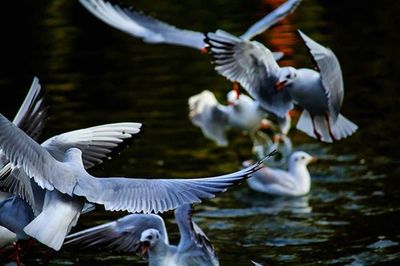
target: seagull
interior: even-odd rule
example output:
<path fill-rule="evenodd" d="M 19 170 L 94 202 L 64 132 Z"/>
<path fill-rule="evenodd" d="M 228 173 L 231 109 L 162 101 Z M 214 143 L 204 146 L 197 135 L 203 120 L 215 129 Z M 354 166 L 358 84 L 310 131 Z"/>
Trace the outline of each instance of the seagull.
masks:
<path fill-rule="evenodd" d="M 337 58 L 331 50 L 317 43 L 300 31 L 299 34 L 309 51 L 319 71 L 305 68 L 297 69 L 290 67 L 279 67 L 272 55 L 271 51 L 260 43 L 253 41 L 245 41 L 226 32 L 219 30 L 214 33 L 208 33 L 205 40 L 210 46 L 210 52 L 213 57 L 216 71 L 230 80 L 239 82 L 249 93 L 255 99 L 260 102 L 261 107 L 281 117 L 293 108 L 293 102 L 305 108 L 297 124 L 297 128 L 312 137 L 324 142 L 332 142 L 352 135 L 358 127 L 339 113 L 343 101 L 344 91 L 341 68 Z"/>
<path fill-rule="evenodd" d="M 164 43 L 188 47 L 204 51 L 205 46 L 203 33 L 184 29 L 180 29 L 166 23 L 140 13 L 130 8 L 124 8 L 106 1 L 100 0 L 80 0 L 80 2 L 86 9 L 103 22 L 136 38 L 139 38 L 148 43 Z M 239 37 L 244 40 L 249 40 L 262 33 L 294 11 L 302 0 L 289 0 L 254 24 L 243 34 Z M 283 53 L 274 53 L 276 60 L 282 58 Z"/>
<path fill-rule="evenodd" d="M 290 156 L 288 164 L 288 171 L 275 168 L 265 167 L 252 175 L 252 177 L 247 180 L 249 186 L 254 190 L 274 195 L 285 196 L 301 196 L 307 194 L 310 190 L 311 183 L 310 176 L 307 165 L 316 161 L 318 159 L 302 151 L 296 151 Z M 246 167 L 252 162 L 249 161 L 243 162 L 243 166 Z"/>
<path fill-rule="evenodd" d="M 86 171 L 84 163 L 99 151 L 104 152 L 101 148 L 94 146 L 94 153 L 88 152 L 88 158 L 82 157 L 84 147 L 72 147 L 64 150 L 58 154 L 63 156 L 62 161 L 55 158 L 49 150 L 39 144 L 14 125 L 0 113 L 0 148 L 13 165 L 27 176 L 32 178 L 39 187 L 53 193 L 49 202 L 53 199 L 57 199 L 57 203 L 62 206 L 64 201 L 69 204 L 64 204 L 66 215 L 73 219 L 61 220 L 64 227 L 68 225 L 67 231 L 77 222 L 83 201 L 103 205 L 106 210 L 114 211 L 121 210 L 132 212 L 156 213 L 174 209 L 184 204 L 200 203 L 202 199 L 214 198 L 216 193 L 223 192 L 229 187 L 238 183 L 262 167 L 262 161 L 236 172 L 216 177 L 184 179 L 153 179 L 116 177 L 98 178 L 91 175 Z M 49 223 L 49 219 L 59 220 L 64 218 L 45 215 L 46 211 L 42 210 L 41 215 L 37 216 L 24 230 L 29 235 L 35 234 L 42 235 L 41 231 L 37 229 L 42 227 Z M 59 248 L 62 242 L 65 231 L 61 232 L 58 228 L 47 228 L 54 231 L 53 237 L 58 236 L 56 242 L 52 244 L 55 249 Z M 50 204 L 46 207 L 46 200 L 43 209 L 58 211 L 60 207 Z"/>
<path fill-rule="evenodd" d="M 131 214 L 123 217 L 115 221 L 84 230 L 67 236 L 64 247 L 73 245 L 81 247 L 101 246 L 113 250 L 127 252 L 136 252 L 140 250 L 142 256 L 148 254 L 148 261 L 150 266 L 175 265 L 189 266 L 211 265 L 209 266 L 219 265 L 218 259 L 212 246 L 208 238 L 196 223 L 192 219 L 192 208 L 190 204 L 185 204 L 175 210 L 175 216 L 181 236 L 179 244 L 177 246 L 169 244 L 168 234 L 163 220 L 160 216 L 152 214 Z"/>
<path fill-rule="evenodd" d="M 47 107 L 45 106 L 44 93 L 37 77 L 34 78 L 27 94 L 13 121 L 14 124 L 23 130 L 33 138 L 37 140 L 41 134 L 44 127 L 46 115 L 47 115 Z M 0 247 L 6 246 L 20 239 L 26 238 L 26 236 L 22 230 L 16 230 L 19 223 L 23 221 L 24 218 L 19 217 L 10 223 L 9 218 L 13 216 L 16 212 L 21 213 L 21 210 L 26 210 L 27 213 L 31 212 L 30 208 L 24 205 L 27 204 L 19 198 L 7 192 L 0 192 Z M 8 161 L 0 149 L 0 167 L 1 177 L 5 174 L 10 172 L 4 169 Z M 19 210 L 13 209 L 8 210 L 7 207 L 14 204 L 20 206 Z M 9 229 L 14 228 L 14 231 Z"/>
<path fill-rule="evenodd" d="M 56 250 L 60 248 L 66 235 L 76 223 L 81 213 L 89 212 L 93 207 L 77 197 L 72 198 L 55 190 L 46 190 L 41 188 L 27 176 L 25 172 L 17 168 L 11 169 L 11 163 L 2 169 L 9 167 L 12 173 L 7 177 L 3 177 L 0 183 L 3 187 L 7 187 L 9 191 L 25 198 L 25 204 L 32 208 L 36 218 L 28 220 L 23 227 L 24 232 L 44 244 Z M 127 143 L 126 141 L 140 132 L 141 123 L 113 123 L 69 132 L 54 136 L 41 144 L 56 160 L 63 161 L 65 151 L 73 147 L 79 148 L 83 154 L 83 162 L 86 170 L 98 164 L 102 163 L 104 159 L 110 158 L 111 154 L 119 150 Z M 10 215 L 12 219 L 17 219 L 17 217 Z"/>
<path fill-rule="evenodd" d="M 227 94 L 227 105 L 220 104 L 213 93 L 207 89 L 202 92 L 190 97 L 188 101 L 189 109 L 189 116 L 193 124 L 201 128 L 204 135 L 208 138 L 215 141 L 220 146 L 227 146 L 228 144 L 226 133 L 228 129 L 233 129 L 246 132 L 251 134 L 252 136 L 259 128 L 268 126 L 270 122 L 265 119 L 266 115 L 251 98 L 243 94 L 238 94 L 234 89 Z"/>

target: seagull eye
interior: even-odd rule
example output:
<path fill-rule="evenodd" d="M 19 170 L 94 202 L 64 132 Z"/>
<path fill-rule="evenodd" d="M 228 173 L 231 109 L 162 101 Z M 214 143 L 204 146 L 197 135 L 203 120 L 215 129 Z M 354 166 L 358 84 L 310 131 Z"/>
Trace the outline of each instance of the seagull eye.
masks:
<path fill-rule="evenodd" d="M 288 80 L 290 78 L 290 74 L 287 74 L 286 77 Z"/>
<path fill-rule="evenodd" d="M 156 235 L 157 240 L 159 237 L 159 235 Z"/>
<path fill-rule="evenodd" d="M 306 158 L 303 156 L 300 158 L 303 160 Z"/>
<path fill-rule="evenodd" d="M 147 237 L 149 238 L 147 239 L 152 240 L 153 236 L 151 235 Z"/>

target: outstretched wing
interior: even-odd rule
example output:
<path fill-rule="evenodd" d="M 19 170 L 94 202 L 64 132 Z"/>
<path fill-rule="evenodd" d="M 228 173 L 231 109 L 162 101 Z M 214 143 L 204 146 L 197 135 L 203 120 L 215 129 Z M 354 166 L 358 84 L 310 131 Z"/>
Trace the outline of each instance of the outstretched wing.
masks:
<path fill-rule="evenodd" d="M 74 175 L 61 163 L 54 159 L 46 149 L 42 147 L 25 133 L 6 118 L 0 114 L 0 149 L 2 149 L 5 156 L 15 167 L 20 168 L 30 177 L 33 177 L 35 181 L 41 188 L 45 188 L 48 190 L 52 190 L 55 188 L 61 192 L 71 195 L 76 182 Z"/>
<path fill-rule="evenodd" d="M 284 3 L 250 27 L 244 34 L 239 37 L 244 40 L 249 40 L 265 31 L 275 24 L 283 19 L 290 14 L 294 12 L 294 11 L 300 4 L 302 0 L 289 0 Z"/>
<path fill-rule="evenodd" d="M 139 247 L 140 243 L 140 239 L 142 232 L 150 228 L 158 230 L 168 244 L 168 237 L 163 219 L 160 216 L 152 214 L 132 214 L 123 217 L 115 221 L 97 226 L 69 235 L 65 238 L 64 247 L 74 246 L 77 245 L 80 247 L 98 247 L 110 249 L 123 252 L 135 252 Z"/>
<path fill-rule="evenodd" d="M 254 41 L 245 41 L 219 29 L 216 33 L 208 33 L 205 42 L 210 46 L 210 50 L 215 66 L 215 70 L 220 74 L 224 76 L 231 81 L 238 81 L 249 94 L 259 102 L 261 107 L 267 111 L 275 114 L 280 117 L 284 117 L 289 110 L 293 108 L 292 100 L 287 90 L 276 90 L 275 85 L 278 80 L 279 67 L 275 60 L 271 51 L 261 44 Z"/>
<path fill-rule="evenodd" d="M 106 1 L 100 0 L 80 0 L 80 3 L 89 11 L 99 19 L 111 26 L 149 43 L 165 43 L 189 47 L 197 49 L 201 49 L 204 47 L 203 34 L 198 32 L 176 28 L 163 22 L 150 17 L 146 16 L 131 9 L 123 8 L 117 5 L 114 5 Z"/>
<path fill-rule="evenodd" d="M 47 113 L 47 109 L 45 105 L 44 94 L 42 90 L 41 91 L 41 86 L 37 77 L 34 77 L 32 84 L 24 101 L 16 115 L 13 121 L 14 124 L 25 132 L 32 138 L 37 141 L 41 134 L 44 127 L 46 117 Z"/>
<path fill-rule="evenodd" d="M 113 124 L 108 124 L 72 131 L 55 136 L 42 143 L 42 147 L 46 148 L 54 158 L 60 161 L 64 160 L 64 155 L 67 150 L 73 147 L 80 149 L 82 152 L 82 157 L 85 168 L 87 169 L 95 165 L 100 164 L 112 153 L 115 153 L 116 149 L 120 150 L 126 145 L 122 145 L 125 143 L 135 135 L 139 133 L 142 125 L 141 123 L 115 123 Z"/>
<path fill-rule="evenodd" d="M 142 212 L 146 213 L 155 212 L 164 212 L 178 207 L 184 204 L 200 203 L 202 199 L 207 199 L 215 197 L 215 194 L 226 191 L 227 188 L 236 184 L 243 180 L 262 167 L 262 162 L 258 163 L 239 171 L 225 175 L 205 178 L 181 179 L 151 179 L 129 178 L 99 178 L 89 177 L 79 178 L 76 186 L 74 190 L 74 195 L 83 196 L 90 202 L 104 205 L 105 209 L 114 211 L 121 210 L 125 210 L 129 212 Z"/>
<path fill-rule="evenodd" d="M 192 219 L 192 212 L 193 210 L 191 204 L 185 204 L 175 210 L 175 217 L 178 224 L 181 237 L 178 247 L 178 252 L 184 256 L 186 254 L 191 257 L 191 260 L 199 261 L 198 265 L 201 265 L 201 261 L 209 262 L 214 261 L 218 261 L 215 251 L 211 244 L 209 239 L 201 229 Z"/>
<path fill-rule="evenodd" d="M 344 87 L 342 73 L 339 61 L 335 55 L 330 49 L 323 46 L 319 44 L 310 38 L 299 30 L 299 33 L 315 63 L 319 70 L 323 86 L 325 90 L 325 94 L 327 98 L 329 106 L 329 111 L 331 116 L 336 123 L 343 101 L 344 93 Z"/>

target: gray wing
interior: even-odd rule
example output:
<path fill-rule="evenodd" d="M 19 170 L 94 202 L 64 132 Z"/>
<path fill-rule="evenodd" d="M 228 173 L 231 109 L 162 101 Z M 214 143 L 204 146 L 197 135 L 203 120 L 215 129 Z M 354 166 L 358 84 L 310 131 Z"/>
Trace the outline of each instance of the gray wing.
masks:
<path fill-rule="evenodd" d="M 9 161 L 16 167 L 22 169 L 29 177 L 34 178 L 35 182 L 42 188 L 46 188 L 48 190 L 52 190 L 55 188 L 61 192 L 71 195 L 76 182 L 74 174 L 60 162 L 53 158 L 47 150 L 41 146 L 20 129 L 17 127 L 6 118 L 0 114 L 0 147 Z"/>
<path fill-rule="evenodd" d="M 47 108 L 45 105 L 44 94 L 41 88 L 41 86 L 37 77 L 35 77 L 29 90 L 22 104 L 13 121 L 13 123 L 24 131 L 33 139 L 37 140 L 41 134 L 44 126 L 47 113 Z M 34 205 L 34 197 L 29 178 L 28 179 L 18 178 L 20 175 L 19 169 L 15 168 L 13 169 L 6 157 L 1 155 L 4 166 L 0 171 L 0 187 L 10 192 L 19 196 L 26 201 L 32 206 Z"/>
<path fill-rule="evenodd" d="M 177 28 L 155 19 L 144 15 L 133 10 L 121 7 L 102 0 L 80 0 L 80 3 L 89 11 L 99 19 L 111 26 L 127 33 L 148 43 L 165 43 L 184 46 L 198 49 L 202 49 L 204 46 L 204 37 L 202 33 Z"/>
<path fill-rule="evenodd" d="M 179 244 L 177 248 L 179 253 L 183 256 L 187 256 L 192 260 L 198 260 L 210 262 L 215 261 L 214 265 L 218 264 L 218 259 L 212 246 L 209 239 L 201 229 L 192 219 L 192 212 L 193 210 L 191 204 L 185 204 L 175 210 L 175 216 L 179 229 L 181 235 Z M 201 265 L 200 263 L 197 265 Z"/>
<path fill-rule="evenodd" d="M 335 123 L 338 116 L 342 105 L 344 94 L 344 87 L 342 73 L 339 61 L 335 55 L 330 49 L 323 46 L 314 41 L 299 30 L 299 33 L 309 51 L 310 54 L 319 70 L 322 82 L 328 102 L 329 106 L 329 112 Z"/>
<path fill-rule="evenodd" d="M 13 121 L 13 123 L 24 131 L 32 138 L 37 141 L 41 134 L 44 127 L 46 117 L 47 113 L 47 108 L 45 105 L 44 94 L 42 90 L 41 91 L 41 86 L 37 77 L 34 77 L 32 84 L 24 101 L 16 115 Z"/>
<path fill-rule="evenodd" d="M 45 105 L 44 96 L 40 86 L 38 78 L 35 77 L 29 90 L 28 93 L 23 102 L 13 121 L 13 123 L 24 131 L 34 139 L 37 140 L 42 132 L 47 113 L 47 109 Z M 0 167 L 5 166 L 8 162 L 0 148 Z"/>
<path fill-rule="evenodd" d="M 205 40 L 209 47 L 215 66 L 215 70 L 220 74 L 224 76 L 231 81 L 238 81 L 249 94 L 259 102 L 261 107 L 267 111 L 275 114 L 280 117 L 284 117 L 289 110 L 293 108 L 292 100 L 287 90 L 276 90 L 275 85 L 278 80 L 279 67 L 274 58 L 270 50 L 258 42 L 252 41 L 244 41 L 228 33 L 219 30 L 215 33 L 208 33 Z"/>
<path fill-rule="evenodd" d="M 140 244 L 140 238 L 143 231 L 152 228 L 158 230 L 168 244 L 168 237 L 163 219 L 160 216 L 152 214 L 131 214 L 112 222 L 111 222 L 97 226 L 69 235 L 65 238 L 64 247 L 74 246 L 77 245 L 80 247 L 91 247 L 93 246 L 105 248 L 123 252 L 135 252 L 138 248 Z"/>
<path fill-rule="evenodd" d="M 229 143 L 226 136 L 226 132 L 228 125 L 229 118 L 228 116 L 226 107 L 219 104 L 213 93 L 207 90 L 206 90 L 201 93 L 193 96 L 189 98 L 188 102 L 189 108 L 189 117 L 194 125 L 200 127 L 204 135 L 208 138 L 214 141 L 221 146 L 225 146 Z"/>
<path fill-rule="evenodd" d="M 73 147 L 80 149 L 82 152 L 82 157 L 85 168 L 87 169 L 95 165 L 102 163 L 104 159 L 108 158 L 111 153 L 115 153 L 116 149 L 120 150 L 124 146 L 123 143 L 134 136 L 134 135 L 139 133 L 142 125 L 141 123 L 114 123 L 77 130 L 61 134 L 53 137 L 45 141 L 41 146 L 48 150 L 53 157 L 60 161 L 64 160 L 64 155 L 67 150 Z"/>
<path fill-rule="evenodd" d="M 255 36 L 265 31 L 290 14 L 293 13 L 296 8 L 300 5 L 301 1 L 302 0 L 289 0 L 284 3 L 250 27 L 241 37 L 244 40 L 249 40 L 253 38 Z"/>
<path fill-rule="evenodd" d="M 204 199 L 209 199 L 215 197 L 215 194 L 226 191 L 227 188 L 236 184 L 243 180 L 262 167 L 261 161 L 251 166 L 236 172 L 220 176 L 204 178 L 182 179 L 151 179 L 129 178 L 101 178 L 87 177 L 79 179 L 73 193 L 79 196 L 83 196 L 90 202 L 104 205 L 105 209 L 114 211 L 123 210 L 130 212 L 142 212 L 146 213 L 155 212 L 164 212 L 178 207 L 184 204 L 200 203 Z"/>

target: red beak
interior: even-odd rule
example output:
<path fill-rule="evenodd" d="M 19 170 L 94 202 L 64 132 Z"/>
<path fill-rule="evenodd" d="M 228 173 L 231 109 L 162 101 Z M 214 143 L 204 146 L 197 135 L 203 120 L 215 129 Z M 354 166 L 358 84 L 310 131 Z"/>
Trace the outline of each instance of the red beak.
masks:
<path fill-rule="evenodd" d="M 275 89 L 279 91 L 283 89 L 284 89 L 285 86 L 287 82 L 286 80 L 282 81 L 278 81 L 275 85 Z"/>

